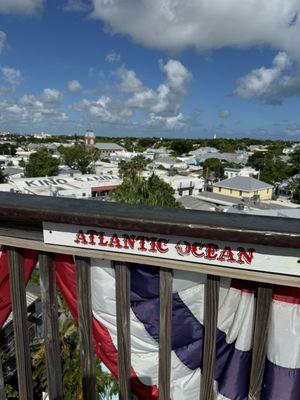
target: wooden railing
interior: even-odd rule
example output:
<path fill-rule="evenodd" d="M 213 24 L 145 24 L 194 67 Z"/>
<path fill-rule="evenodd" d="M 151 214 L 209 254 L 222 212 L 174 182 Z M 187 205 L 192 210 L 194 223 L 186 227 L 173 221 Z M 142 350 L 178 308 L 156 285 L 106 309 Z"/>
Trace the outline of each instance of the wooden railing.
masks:
<path fill-rule="evenodd" d="M 92 315 L 91 304 L 90 257 L 112 260 L 115 268 L 119 382 L 119 399 L 126 400 L 131 399 L 130 376 L 131 359 L 130 352 L 130 275 L 128 263 L 137 262 L 147 265 L 160 267 L 160 330 L 159 353 L 159 400 L 170 400 L 172 301 L 172 270 L 177 269 L 207 274 L 204 308 L 204 324 L 205 330 L 201 393 L 201 400 L 213 400 L 213 392 L 218 308 L 219 276 L 257 281 L 258 287 L 254 324 L 252 362 L 248 399 L 259 399 L 266 355 L 266 343 L 269 313 L 272 295 L 272 284 L 276 284 L 300 287 L 300 277 L 241 269 L 151 257 L 46 244 L 43 240 L 43 221 L 146 232 L 168 235 L 182 235 L 193 238 L 203 238 L 211 240 L 226 240 L 283 249 L 300 249 L 300 220 L 245 215 L 155 208 L 78 200 L 2 193 L 0 197 L 0 244 L 9 247 L 9 267 L 19 391 L 19 399 L 24 400 L 33 399 L 30 353 L 28 339 L 25 288 L 22 267 L 23 263 L 21 249 L 27 248 L 39 251 L 40 280 L 47 368 L 49 399 L 63 399 L 63 393 L 58 334 L 57 307 L 55 274 L 53 253 L 72 254 L 75 258 L 77 274 L 78 318 L 80 338 L 83 395 L 84 400 L 96 399 L 91 320 Z M 2 369 L 0 364 L 0 400 L 5 399 Z"/>

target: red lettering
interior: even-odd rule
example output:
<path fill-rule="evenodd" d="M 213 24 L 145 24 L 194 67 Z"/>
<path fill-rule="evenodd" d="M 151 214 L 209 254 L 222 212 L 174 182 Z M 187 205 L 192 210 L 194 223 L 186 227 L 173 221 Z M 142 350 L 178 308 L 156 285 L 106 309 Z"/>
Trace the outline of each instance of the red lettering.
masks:
<path fill-rule="evenodd" d="M 179 255 L 184 256 L 188 255 L 191 251 L 191 246 L 189 242 L 185 241 L 179 241 L 176 246 L 176 250 Z"/>
<path fill-rule="evenodd" d="M 106 247 L 108 243 L 108 241 L 105 241 L 104 235 L 106 234 L 103 232 L 99 232 L 98 237 L 98 245 L 101 246 Z"/>
<path fill-rule="evenodd" d="M 76 239 L 74 241 L 75 243 L 80 244 L 87 245 L 87 242 L 86 237 L 82 230 L 79 230 L 76 236 Z"/>
<path fill-rule="evenodd" d="M 205 259 L 212 260 L 216 259 L 217 255 L 218 246 L 213 244 L 207 244 L 206 247 L 206 253 L 204 257 Z"/>
<path fill-rule="evenodd" d="M 191 249 L 192 253 L 195 257 L 202 257 L 204 256 L 204 252 L 199 251 L 198 253 L 198 249 L 201 250 L 202 250 L 204 245 L 203 244 L 198 242 L 194 242 Z"/>
<path fill-rule="evenodd" d="M 118 248 L 122 248 L 122 246 L 119 238 L 117 234 L 113 234 L 109 242 L 108 247 L 114 248 L 112 247 Z"/>
<path fill-rule="evenodd" d="M 168 240 L 160 238 L 161 239 L 154 238 L 156 237 L 152 237 L 148 240 L 150 240 L 150 247 L 149 252 L 151 252 L 155 253 L 158 251 L 161 253 L 165 253 L 169 250 L 167 246 Z"/>
<path fill-rule="evenodd" d="M 97 237 L 98 233 L 98 232 L 94 230 L 88 230 L 87 233 L 89 236 L 89 243 L 87 244 L 92 245 L 96 245 L 95 238 L 96 235 Z"/>
<path fill-rule="evenodd" d="M 231 263 L 235 262 L 234 255 L 230 247 L 225 247 L 221 252 L 220 256 L 216 259 L 218 260 L 222 262 L 223 262 L 227 261 Z"/>
<path fill-rule="evenodd" d="M 248 249 L 248 251 L 242 247 L 239 247 L 238 249 L 239 253 L 238 254 L 238 258 L 237 262 L 240 264 L 245 264 L 243 263 L 251 264 L 252 261 L 254 256 L 255 249 L 252 248 Z"/>
<path fill-rule="evenodd" d="M 128 248 L 134 249 L 135 241 L 135 235 L 130 235 L 124 234 L 123 237 L 123 248 L 126 249 L 130 249 Z"/>
<path fill-rule="evenodd" d="M 148 237 L 144 236 L 139 236 L 135 239 L 139 240 L 139 245 L 138 250 L 141 251 L 147 251 L 147 249 L 145 245 L 146 243 L 149 239 Z"/>

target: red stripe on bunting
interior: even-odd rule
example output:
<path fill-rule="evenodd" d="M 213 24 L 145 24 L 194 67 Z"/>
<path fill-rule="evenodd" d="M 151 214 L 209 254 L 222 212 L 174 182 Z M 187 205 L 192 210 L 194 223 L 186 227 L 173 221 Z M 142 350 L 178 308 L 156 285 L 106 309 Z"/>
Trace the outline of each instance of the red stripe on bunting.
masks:
<path fill-rule="evenodd" d="M 0 258 L 0 330 L 11 312 L 12 309 L 10 295 L 9 275 L 8 264 L 8 253 L 7 248 L 3 248 Z M 27 285 L 27 283 L 35 266 L 37 261 L 37 252 L 32 250 L 24 249 L 20 251 L 22 251 L 24 263 L 24 280 Z"/>
<path fill-rule="evenodd" d="M 74 319 L 77 321 L 78 317 L 77 310 L 76 271 L 76 269 L 71 256 L 57 255 L 55 257 L 57 283 L 66 301 Z M 94 317 L 92 319 L 92 323 L 94 342 L 94 350 L 101 360 L 116 378 L 118 376 L 118 359 L 117 350 L 107 329 Z M 132 367 L 131 369 L 131 376 L 132 390 L 137 396 L 146 400 L 154 400 L 158 399 L 158 388 L 155 386 L 144 385 L 139 379 Z"/>

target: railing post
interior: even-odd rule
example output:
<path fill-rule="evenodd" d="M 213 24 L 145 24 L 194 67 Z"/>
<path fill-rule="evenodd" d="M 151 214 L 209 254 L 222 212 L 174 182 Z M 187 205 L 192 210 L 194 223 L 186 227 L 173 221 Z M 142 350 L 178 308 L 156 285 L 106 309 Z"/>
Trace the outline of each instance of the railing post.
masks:
<path fill-rule="evenodd" d="M 159 347 L 159 400 L 170 400 L 170 389 L 171 367 L 172 334 L 172 270 L 164 268 L 160 268 L 160 324 Z"/>
<path fill-rule="evenodd" d="M 60 348 L 58 328 L 58 320 L 57 305 L 56 288 L 55 265 L 52 256 L 46 253 L 41 253 L 39 256 L 40 282 L 43 317 L 43 324 L 46 361 L 48 384 L 48 390 L 49 400 L 63 400 L 62 376 L 60 353 Z"/>
<path fill-rule="evenodd" d="M 27 311 L 25 286 L 24 279 L 23 260 L 22 253 L 17 248 L 9 248 L 9 274 L 11 298 L 13 317 L 15 348 L 17 368 L 19 395 L 19 400 L 33 400 L 32 379 L 31 356 L 30 354 L 28 332 Z"/>
<path fill-rule="evenodd" d="M 94 348 L 93 347 L 92 322 L 91 291 L 90 259 L 83 257 L 75 257 L 77 269 L 76 275 L 77 287 L 78 319 L 80 338 L 81 367 L 82 369 L 82 388 L 83 400 L 96 400 L 95 381 Z"/>
<path fill-rule="evenodd" d="M 252 361 L 251 365 L 250 382 L 248 400 L 259 400 L 261 392 L 266 359 L 267 347 L 268 327 L 272 297 L 273 290 L 271 286 L 259 284 L 256 301 L 256 306 L 254 323 L 253 340 Z"/>
<path fill-rule="evenodd" d="M 6 400 L 6 397 L 4 387 L 5 386 L 4 383 L 4 377 L 3 373 L 2 364 L 1 357 L 0 360 L 0 400 Z"/>
<path fill-rule="evenodd" d="M 118 358 L 119 393 L 119 400 L 131 400 L 130 370 L 131 368 L 131 356 L 130 325 L 130 270 L 127 264 L 124 263 L 114 262 L 116 286 L 116 305 L 117 327 Z"/>
<path fill-rule="evenodd" d="M 203 364 L 201 386 L 201 392 L 200 396 L 201 400 L 214 400 L 214 370 L 216 354 L 217 321 L 218 317 L 219 287 L 219 277 L 217 276 L 207 275 L 207 281 L 205 287 L 204 312 L 204 339 Z"/>

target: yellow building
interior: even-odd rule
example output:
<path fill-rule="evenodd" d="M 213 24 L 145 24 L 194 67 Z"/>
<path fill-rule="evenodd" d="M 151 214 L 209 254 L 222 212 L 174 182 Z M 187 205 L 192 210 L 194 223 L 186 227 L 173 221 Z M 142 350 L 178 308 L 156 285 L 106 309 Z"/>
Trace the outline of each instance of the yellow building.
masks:
<path fill-rule="evenodd" d="M 274 187 L 269 184 L 261 181 L 251 177 L 238 176 L 231 178 L 220 181 L 213 184 L 213 192 L 218 194 L 238 198 L 256 198 L 260 200 L 269 200 L 272 198 L 273 188 Z"/>

